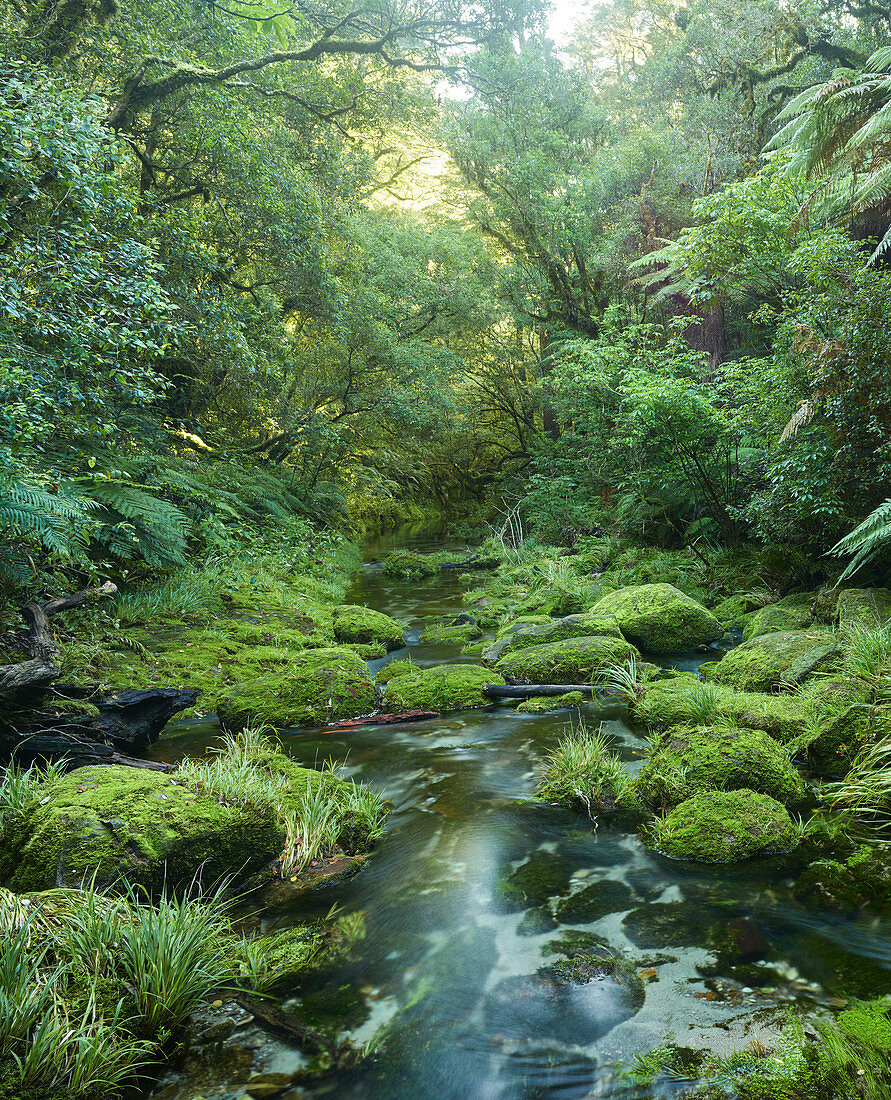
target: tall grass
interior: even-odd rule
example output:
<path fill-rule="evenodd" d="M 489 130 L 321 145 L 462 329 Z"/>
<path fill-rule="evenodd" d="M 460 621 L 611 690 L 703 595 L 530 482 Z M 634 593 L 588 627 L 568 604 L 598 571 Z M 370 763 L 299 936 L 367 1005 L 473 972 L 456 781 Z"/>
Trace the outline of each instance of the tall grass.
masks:
<path fill-rule="evenodd" d="M 616 696 L 632 704 L 640 698 L 642 690 L 642 684 L 639 663 L 636 655 L 632 654 L 624 663 L 606 666 L 603 673 L 605 686 L 609 694 Z"/>
<path fill-rule="evenodd" d="M 581 720 L 548 754 L 543 765 L 536 795 L 540 800 L 573 805 L 582 804 L 591 816 L 606 802 L 616 802 L 633 794 L 633 780 L 618 757 L 610 748 L 610 739 L 599 729 L 590 731 Z"/>
<path fill-rule="evenodd" d="M 226 802 L 275 809 L 280 805 L 287 789 L 287 779 L 282 775 L 276 775 L 258 766 L 258 758 L 276 748 L 268 736 L 271 727 L 259 726 L 242 730 L 238 735 L 226 735 L 220 739 L 220 744 L 212 749 L 210 758 L 187 759 L 182 762 L 177 774 L 181 780 Z"/>
<path fill-rule="evenodd" d="M 891 736 L 861 750 L 844 779 L 823 785 L 822 792 L 833 811 L 847 815 L 861 824 L 877 830 L 887 830 L 891 825 Z"/>
<path fill-rule="evenodd" d="M 844 648 L 845 666 L 848 671 L 865 679 L 872 680 L 891 665 L 891 624 L 880 625 L 871 625 L 860 623 L 853 623 L 844 631 Z"/>
<path fill-rule="evenodd" d="M 33 765 L 24 770 L 17 762 L 12 761 L 6 768 L 0 780 L 0 828 L 9 823 L 24 816 L 39 803 L 44 794 L 44 784 L 49 780 L 63 773 L 65 769 L 64 763 L 58 762 L 50 763 L 41 769 Z"/>

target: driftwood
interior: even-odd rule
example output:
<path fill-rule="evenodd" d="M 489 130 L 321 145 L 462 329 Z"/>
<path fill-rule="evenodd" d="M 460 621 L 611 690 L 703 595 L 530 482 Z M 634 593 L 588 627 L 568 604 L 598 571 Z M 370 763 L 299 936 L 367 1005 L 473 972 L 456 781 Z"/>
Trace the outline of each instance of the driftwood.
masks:
<path fill-rule="evenodd" d="M 61 651 L 53 635 L 50 622 L 51 617 L 64 611 L 76 608 L 117 592 L 117 586 L 107 581 L 100 586 L 83 590 L 70 596 L 52 599 L 42 602 L 27 605 L 20 609 L 28 628 L 28 634 L 23 647 L 31 654 L 31 659 L 17 664 L 0 666 L 0 695 L 9 694 L 23 689 L 50 683 L 61 675 L 60 661 Z"/>
<path fill-rule="evenodd" d="M 456 563 L 440 563 L 440 570 L 445 571 L 463 568 L 486 569 L 493 569 L 498 567 L 499 562 L 491 559 L 480 559 L 478 554 L 463 561 Z"/>
<path fill-rule="evenodd" d="M 334 724 L 324 727 L 329 732 L 333 732 L 366 726 L 385 725 L 414 722 L 439 717 L 441 712 L 415 710 L 397 714 L 381 714 L 367 717 L 341 720 Z"/>
<path fill-rule="evenodd" d="M 564 684 L 548 684 L 526 685 L 519 684 L 503 685 L 488 684 L 484 686 L 484 692 L 491 699 L 514 698 L 529 698 L 558 696 L 572 692 L 579 692 L 588 697 L 594 697 L 597 691 L 589 684 L 582 685 Z"/>

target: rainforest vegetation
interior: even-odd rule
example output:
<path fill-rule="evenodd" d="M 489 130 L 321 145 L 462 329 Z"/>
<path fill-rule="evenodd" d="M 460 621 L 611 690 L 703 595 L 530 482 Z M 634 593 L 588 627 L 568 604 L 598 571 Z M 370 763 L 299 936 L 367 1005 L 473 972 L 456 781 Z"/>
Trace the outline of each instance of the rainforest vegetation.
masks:
<path fill-rule="evenodd" d="M 0 932 L 0 1100 L 125 1095 L 138 1069 L 144 1086 L 182 1051 L 182 1024 L 220 992 L 268 1024 L 270 991 L 320 957 L 335 958 L 365 937 L 355 920 L 309 907 L 278 939 L 236 913 L 236 899 L 291 882 L 297 892 L 357 871 L 385 832 L 388 805 L 335 761 L 299 767 L 275 731 L 471 708 L 525 694 L 520 713 L 581 706 L 604 687 L 653 738 L 643 771 L 633 773 L 581 719 L 544 754 L 537 800 L 620 822 L 665 856 L 716 863 L 801 852 L 806 864 L 795 897 L 843 913 L 887 901 L 891 661 L 891 4 L 874 0 L 591 0 L 568 11 L 539 0 L 8 0 L 0 6 L 0 595 Z M 634 1087 L 704 1080 L 702 1095 L 827 1100 L 891 1095 L 889 989 L 863 985 L 834 996 L 835 1021 L 789 1026 L 770 1066 L 666 1047 L 633 1068 Z M 396 547 L 382 573 L 407 591 L 462 569 L 464 614 L 424 624 L 417 643 L 446 646 L 452 663 L 419 668 L 403 650 L 406 622 L 346 599 L 364 538 L 407 526 L 448 523 L 467 544 L 424 555 Z M 307 1075 L 354 1070 L 375 1051 L 332 1040 L 284 1013 L 272 1022 L 309 1052 Z M 211 752 L 171 764 L 143 754 L 173 715 L 220 722 Z M 660 671 L 661 656 L 713 644 L 728 654 L 695 675 Z M 604 973 L 627 993 L 646 972 L 615 955 Z M 730 740 L 741 771 L 714 771 Z M 271 1072 L 248 1095 L 284 1094 Z M 501 903 L 528 898 L 508 875 Z M 744 822 L 745 841 L 720 833 L 726 820 Z"/>

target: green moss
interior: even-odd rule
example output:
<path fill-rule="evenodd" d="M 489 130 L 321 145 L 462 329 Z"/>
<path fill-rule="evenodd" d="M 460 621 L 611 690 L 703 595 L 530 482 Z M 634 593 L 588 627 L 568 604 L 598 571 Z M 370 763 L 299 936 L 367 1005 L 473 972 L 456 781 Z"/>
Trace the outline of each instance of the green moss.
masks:
<path fill-rule="evenodd" d="M 662 735 L 641 772 L 637 784 L 638 789 L 653 806 L 674 806 L 701 790 L 736 790 L 745 788 L 768 795 L 786 804 L 801 803 L 807 792 L 807 786 L 782 748 L 766 734 L 758 730 L 690 727 L 676 727 Z"/>
<path fill-rule="evenodd" d="M 640 585 L 624 588 L 602 597 L 592 610 L 595 614 L 614 616 L 624 637 L 644 651 L 659 653 L 689 649 L 721 637 L 723 633 L 722 626 L 711 612 L 670 584 L 661 583 Z"/>
<path fill-rule="evenodd" d="M 440 561 L 434 555 L 425 555 L 409 550 L 394 550 L 384 559 L 383 572 L 388 576 L 403 579 L 415 579 L 436 574 L 440 571 Z"/>
<path fill-rule="evenodd" d="M 282 851 L 284 832 L 272 809 L 229 804 L 179 784 L 165 773 L 115 766 L 86 767 L 46 784 L 47 801 L 6 832 L 0 864 L 0 878 L 15 890 L 46 890 L 60 885 L 79 886 L 96 874 L 98 885 L 109 885 L 120 875 L 157 893 L 166 884 L 177 885 L 190 880 L 201 867 L 204 880 L 210 882 L 230 873 L 248 874 L 269 864 Z"/>
<path fill-rule="evenodd" d="M 88 700 L 78 699 L 68 699 L 52 697 L 44 703 L 44 708 L 58 715 L 71 719 L 80 717 L 89 718 L 100 718 L 99 708 Z"/>
<path fill-rule="evenodd" d="M 517 935 L 527 936 L 538 935 L 554 930 L 557 926 L 557 922 L 547 907 L 527 909 L 517 927 Z"/>
<path fill-rule="evenodd" d="M 730 791 L 702 791 L 681 803 L 653 825 L 653 841 L 657 849 L 674 858 L 707 862 L 732 862 L 790 851 L 797 847 L 801 838 L 785 807 L 771 797 L 745 789 Z"/>
<path fill-rule="evenodd" d="M 512 618 L 501 626 L 497 632 L 496 637 L 498 638 L 507 637 L 513 634 L 522 627 L 547 625 L 553 622 L 550 616 L 542 614 L 532 614 Z"/>
<path fill-rule="evenodd" d="M 218 700 L 217 709 L 222 724 L 228 729 L 238 729 L 250 724 L 267 723 L 277 726 L 321 725 L 339 718 L 356 717 L 369 714 L 374 710 L 376 695 L 367 664 L 352 650 L 340 647 L 307 651 L 292 657 L 290 662 L 274 675 L 263 675 L 229 690 Z"/>
<path fill-rule="evenodd" d="M 654 903 L 633 910 L 623 919 L 623 928 L 633 943 L 639 947 L 650 948 L 708 946 L 713 931 L 704 918 L 702 906 L 698 902 L 684 901 Z"/>
<path fill-rule="evenodd" d="M 258 938 L 252 942 L 253 947 L 263 956 L 270 976 L 271 988 L 290 986 L 300 973 L 317 960 L 324 950 L 325 938 L 321 923 L 299 925 Z"/>
<path fill-rule="evenodd" d="M 584 702 L 584 697 L 581 692 L 570 692 L 559 696 L 526 699 L 517 707 L 517 711 L 523 713 L 541 714 L 568 707 L 580 707 Z"/>
<path fill-rule="evenodd" d="M 484 641 L 474 642 L 463 645 L 460 651 L 462 655 L 466 656 L 481 657 L 483 652 L 487 647 L 489 643 Z"/>
<path fill-rule="evenodd" d="M 546 904 L 552 897 L 559 896 L 567 891 L 573 870 L 572 866 L 568 861 L 548 852 L 539 851 L 534 853 L 516 869 L 501 874 L 496 881 L 496 896 L 502 908 L 508 911 L 516 911 Z"/>
<path fill-rule="evenodd" d="M 872 847 L 863 845 L 843 862 L 828 859 L 814 861 L 802 872 L 794 886 L 795 896 L 804 904 L 841 912 L 852 912 L 869 906 L 878 910 L 886 909 L 891 903 L 891 853 L 885 845 Z"/>
<path fill-rule="evenodd" d="M 495 666 L 497 672 L 515 682 L 531 684 L 544 683 L 587 684 L 602 676 L 610 665 L 623 663 L 636 654 L 636 650 L 621 638 L 602 636 L 567 639 L 563 641 L 525 648 L 500 659 Z"/>
<path fill-rule="evenodd" d="M 587 614 L 571 615 L 558 619 L 547 619 L 544 623 L 520 625 L 510 631 L 501 631 L 496 641 L 484 651 L 484 661 L 494 664 L 501 658 L 517 651 L 568 639 L 599 636 L 621 637 L 616 621 L 610 616 Z"/>
<path fill-rule="evenodd" d="M 572 959 L 580 957 L 599 956 L 609 956 L 614 953 L 613 948 L 606 940 L 595 934 L 574 929 L 567 929 L 543 946 L 542 952 L 543 956 L 557 955 Z"/>
<path fill-rule="evenodd" d="M 397 676 L 415 673 L 420 671 L 418 666 L 409 658 L 393 660 L 377 671 L 375 678 L 376 684 L 381 685 L 385 684 L 391 679 Z"/>
<path fill-rule="evenodd" d="M 390 710 L 444 710 L 467 709 L 484 706 L 491 702 L 484 693 L 483 689 L 486 684 L 501 684 L 505 682 L 502 677 L 478 665 L 466 664 L 447 664 L 423 669 L 417 668 L 389 677 L 384 690 L 383 705 Z"/>
<path fill-rule="evenodd" d="M 889 1013 L 891 1006 L 887 1001 L 881 1000 L 857 1005 L 839 1014 L 836 1024 L 840 1032 L 857 1045 L 873 1052 L 880 1052 L 886 1055 L 891 1054 L 891 1019 Z"/>
<path fill-rule="evenodd" d="M 384 645 L 389 650 L 400 648 L 404 645 L 404 624 L 380 612 L 356 605 L 341 605 L 334 610 L 333 623 L 334 636 L 340 644 L 364 644 L 375 643 Z"/>
<path fill-rule="evenodd" d="M 811 625 L 814 617 L 812 611 L 815 597 L 814 593 L 792 594 L 773 604 L 768 605 L 745 616 L 743 632 L 743 636 L 746 640 L 765 634 L 803 629 Z"/>
<path fill-rule="evenodd" d="M 836 777 L 844 776 L 861 750 L 888 736 L 891 731 L 891 714 L 886 707 L 876 707 L 863 704 L 855 704 L 848 707 L 840 714 L 822 724 L 819 729 L 799 738 L 791 748 L 802 755 L 806 752 L 808 760 L 819 774 Z"/>
<path fill-rule="evenodd" d="M 891 590 L 884 588 L 866 588 L 862 589 L 847 589 L 839 592 L 836 604 L 839 628 L 842 632 L 854 625 L 870 627 L 882 626 L 891 620 Z"/>
<path fill-rule="evenodd" d="M 721 683 L 741 691 L 773 691 L 785 682 L 799 683 L 816 672 L 831 665 L 841 653 L 833 635 L 823 630 L 787 631 L 757 636 L 726 654 L 720 662 L 703 668 L 702 674 Z"/>
<path fill-rule="evenodd" d="M 389 651 L 383 643 L 353 643 L 345 645 L 349 648 L 365 661 L 380 659 L 386 656 Z"/>
<path fill-rule="evenodd" d="M 455 644 L 462 645 L 481 638 L 481 632 L 478 626 L 468 624 L 456 625 L 434 624 L 424 629 L 418 638 L 420 642 L 426 644 Z"/>
<path fill-rule="evenodd" d="M 722 625 L 728 628 L 741 627 L 747 615 L 754 610 L 757 610 L 757 605 L 745 596 L 735 596 L 725 598 L 710 608 L 711 612 Z"/>
<path fill-rule="evenodd" d="M 762 730 L 778 741 L 786 742 L 810 729 L 809 711 L 806 702 L 793 695 L 772 696 L 755 692 L 742 692 L 721 684 L 709 684 L 707 696 L 700 680 L 693 674 L 684 674 L 672 678 L 644 684 L 642 696 L 633 704 L 634 717 L 653 730 L 663 730 L 679 725 L 726 720 L 744 728 Z"/>

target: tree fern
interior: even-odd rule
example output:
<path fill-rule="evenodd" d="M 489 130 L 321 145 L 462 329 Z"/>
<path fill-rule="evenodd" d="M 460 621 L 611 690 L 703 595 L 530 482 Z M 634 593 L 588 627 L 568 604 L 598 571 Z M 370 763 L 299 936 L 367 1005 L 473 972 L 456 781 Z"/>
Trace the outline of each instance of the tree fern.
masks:
<path fill-rule="evenodd" d="M 76 481 L 84 495 L 90 495 L 97 505 L 94 537 L 114 555 L 125 560 L 143 560 L 152 567 L 163 568 L 185 564 L 189 519 L 178 507 L 123 478 L 83 478 Z"/>
<path fill-rule="evenodd" d="M 81 496 L 64 492 L 54 493 L 34 483 L 17 482 L 0 486 L 0 540 L 17 539 L 33 540 L 45 550 L 64 559 L 79 558 L 86 549 L 86 542 L 80 530 L 92 505 Z"/>
<path fill-rule="evenodd" d="M 891 497 L 880 505 L 856 528 L 843 538 L 832 548 L 831 553 L 838 555 L 855 554 L 853 558 L 840 577 L 840 581 L 850 576 L 866 563 L 891 549 Z"/>

